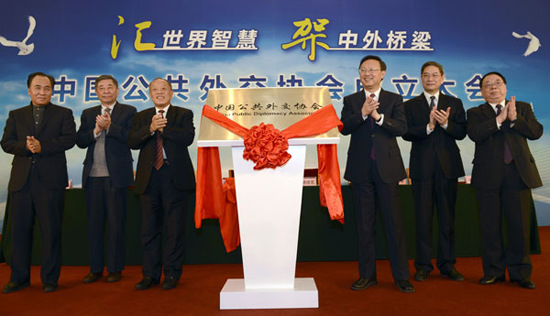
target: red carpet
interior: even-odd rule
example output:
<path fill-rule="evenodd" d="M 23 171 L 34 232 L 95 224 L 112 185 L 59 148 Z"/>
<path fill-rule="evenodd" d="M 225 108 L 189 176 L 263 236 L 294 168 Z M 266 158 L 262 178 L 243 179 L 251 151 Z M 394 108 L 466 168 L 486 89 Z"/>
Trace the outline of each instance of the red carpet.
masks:
<path fill-rule="evenodd" d="M 428 281 L 421 283 L 412 281 L 417 293 L 408 294 L 400 293 L 392 283 L 389 261 L 377 261 L 378 285 L 361 292 L 350 291 L 350 287 L 357 277 L 357 262 L 305 262 L 297 264 L 297 277 L 314 277 L 319 293 L 319 309 L 219 311 L 219 293 L 227 278 L 242 278 L 242 265 L 186 265 L 178 287 L 170 291 L 164 291 L 157 287 L 147 291 L 135 291 L 134 286 L 141 278 L 141 266 L 126 267 L 121 282 L 109 284 L 102 280 L 85 286 L 81 281 L 88 271 L 86 266 L 66 266 L 62 267 L 59 291 L 52 293 L 42 293 L 38 267 L 32 267 L 31 287 L 12 294 L 0 294 L 0 315 L 185 315 L 393 315 L 397 314 L 412 315 L 550 315 L 550 254 L 544 250 L 550 248 L 550 226 L 539 228 L 543 254 L 531 256 L 534 268 L 533 279 L 537 286 L 536 290 L 527 290 L 508 282 L 490 286 L 481 286 L 476 283 L 482 275 L 481 258 L 458 258 L 457 267 L 467 280 L 463 282 L 454 282 L 442 277 L 436 272 L 431 274 Z M 9 266 L 0 263 L 0 282 L 2 286 L 9 281 Z M 412 259 L 410 265 L 411 276 L 414 272 Z"/>

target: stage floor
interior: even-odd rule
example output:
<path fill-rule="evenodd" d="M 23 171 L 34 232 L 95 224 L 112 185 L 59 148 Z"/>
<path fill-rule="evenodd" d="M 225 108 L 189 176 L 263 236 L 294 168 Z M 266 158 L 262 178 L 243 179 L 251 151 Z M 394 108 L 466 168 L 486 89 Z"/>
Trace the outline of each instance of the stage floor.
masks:
<path fill-rule="evenodd" d="M 438 271 L 433 271 L 427 281 L 420 283 L 412 280 L 414 271 L 413 260 L 409 262 L 412 282 L 417 292 L 410 294 L 399 293 L 393 282 L 388 260 L 377 260 L 378 285 L 361 292 L 350 291 L 350 286 L 357 278 L 357 263 L 348 261 L 336 262 L 301 262 L 297 264 L 297 277 L 314 278 L 319 294 L 319 308 L 286 310 L 219 310 L 220 292 L 228 278 L 243 278 L 242 266 L 238 264 L 185 265 L 179 285 L 175 290 L 164 291 L 158 286 L 146 291 L 136 291 L 133 286 L 141 280 L 141 266 L 130 266 L 125 269 L 121 282 L 109 284 L 103 280 L 87 285 L 82 283 L 82 278 L 88 273 L 88 268 L 83 266 L 63 266 L 58 291 L 53 293 L 42 293 L 38 265 L 31 268 L 31 287 L 12 294 L 0 294 L 0 315 L 215 315 L 377 315 L 381 314 L 388 315 L 400 314 L 409 315 L 481 315 L 485 314 L 508 315 L 541 315 L 550 314 L 550 302 L 547 297 L 550 292 L 550 252 L 546 251 L 550 245 L 550 226 L 539 227 L 542 250 L 542 254 L 531 256 L 534 268 L 533 279 L 537 286 L 536 290 L 527 290 L 509 282 L 484 287 L 477 283 L 482 274 L 480 257 L 458 258 L 457 267 L 467 279 L 463 282 L 454 282 L 440 276 Z M 0 263 L 0 281 L 2 286 L 9 281 L 9 266 Z"/>

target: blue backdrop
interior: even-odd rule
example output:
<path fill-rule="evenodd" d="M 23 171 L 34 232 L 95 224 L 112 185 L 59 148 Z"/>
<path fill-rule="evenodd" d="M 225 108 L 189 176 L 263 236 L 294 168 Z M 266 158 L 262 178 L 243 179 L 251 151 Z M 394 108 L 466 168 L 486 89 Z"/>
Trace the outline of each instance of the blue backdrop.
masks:
<path fill-rule="evenodd" d="M 157 76 L 171 81 L 176 92 L 173 103 L 194 110 L 196 130 L 208 89 L 217 88 L 304 86 L 328 86 L 337 111 L 341 110 L 343 97 L 360 89 L 357 70 L 359 60 L 366 54 L 380 55 L 389 67 L 382 85 L 384 89 L 401 93 L 406 100 L 421 93 L 420 68 L 425 61 L 434 60 L 444 65 L 447 76 L 442 92 L 462 98 L 466 109 L 483 103 L 479 90 L 479 77 L 490 71 L 499 71 L 507 77 L 509 95 L 532 104 L 536 115 L 544 126 L 550 118 L 550 109 L 544 105 L 547 92 L 550 87 L 550 21 L 550 4 L 544 0 L 504 1 L 481 1 L 465 0 L 458 2 L 396 0 L 385 3 L 361 0 L 337 1 L 318 0 L 290 1 L 230 1 L 208 0 L 198 2 L 172 1 L 97 1 L 81 3 L 75 1 L 61 0 L 46 1 L 4 1 L 0 6 L 0 124 L 2 129 L 9 111 L 29 103 L 25 81 L 29 72 L 42 71 L 52 74 L 57 80 L 52 102 L 72 109 L 79 127 L 81 110 L 98 104 L 92 81 L 100 74 L 112 74 L 118 79 L 120 87 L 119 101 L 132 104 L 140 110 L 152 106 L 147 93 L 148 83 Z M 546 135 L 530 145 L 545 183 L 550 181 L 548 156 L 550 137 Z M 547 186 L 533 191 L 540 224 L 550 225 L 550 190 Z M 0 219 L 2 218 L 12 157 L 2 152 L 0 160 Z M 70 178 L 77 187 L 81 182 L 81 169 L 85 151 L 75 147 L 68 152 Z M 467 138 L 459 143 L 467 174 L 471 173 L 474 144 Z M 343 170 L 349 138 L 343 136 L 338 153 Z M 411 144 L 399 140 L 404 160 L 407 165 Z M 309 149 L 306 166 L 316 168 L 316 153 Z M 221 150 L 224 170 L 232 167 L 230 154 Z M 196 144 L 191 149 L 192 159 L 196 160 Z"/>

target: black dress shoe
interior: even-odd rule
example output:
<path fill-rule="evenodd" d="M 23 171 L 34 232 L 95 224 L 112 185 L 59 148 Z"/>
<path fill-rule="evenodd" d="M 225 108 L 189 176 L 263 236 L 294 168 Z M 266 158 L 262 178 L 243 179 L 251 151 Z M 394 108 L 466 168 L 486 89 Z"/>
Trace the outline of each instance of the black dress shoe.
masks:
<path fill-rule="evenodd" d="M 11 282 L 9 282 L 9 283 L 5 285 L 2 292 L 5 294 L 12 293 L 20 290 L 30 286 L 30 282 L 20 283 L 22 284 Z"/>
<path fill-rule="evenodd" d="M 162 285 L 162 289 L 164 290 L 168 290 L 173 289 L 177 286 L 178 281 L 179 280 L 173 277 L 165 277 Z"/>
<path fill-rule="evenodd" d="M 83 283 L 87 284 L 95 282 L 102 277 L 102 273 L 89 273 L 88 276 L 87 274 L 83 280 Z"/>
<path fill-rule="evenodd" d="M 377 279 L 375 278 L 359 278 L 356 282 L 352 284 L 351 289 L 354 290 L 362 290 L 366 289 L 371 286 L 377 285 Z"/>
<path fill-rule="evenodd" d="M 58 285 L 55 283 L 44 283 L 43 286 L 43 292 L 47 293 L 49 292 L 53 292 L 57 290 Z"/>
<path fill-rule="evenodd" d="M 453 268 L 450 272 L 441 272 L 441 275 L 445 276 L 454 281 L 464 281 L 464 276 L 455 269 L 457 268 Z"/>
<path fill-rule="evenodd" d="M 520 285 L 518 286 L 520 286 L 527 289 L 535 289 L 535 284 L 531 279 L 527 278 L 526 279 L 522 279 L 522 280 L 516 282 Z"/>
<path fill-rule="evenodd" d="M 146 290 L 153 286 L 158 284 L 159 282 L 158 280 L 154 280 L 150 277 L 144 277 L 140 282 L 135 285 L 135 288 L 138 290 Z"/>
<path fill-rule="evenodd" d="M 400 281 L 395 281 L 395 283 L 400 291 L 406 293 L 413 293 L 415 290 L 412 284 L 407 280 L 402 280 Z"/>
<path fill-rule="evenodd" d="M 421 282 L 426 280 L 427 279 L 430 272 L 425 270 L 417 270 L 414 277 L 415 280 Z"/>
<path fill-rule="evenodd" d="M 121 277 L 121 272 L 109 272 L 108 276 L 107 274 L 106 282 L 110 282 L 109 283 L 120 281 Z"/>
<path fill-rule="evenodd" d="M 479 283 L 483 285 L 491 285 L 496 283 L 505 281 L 505 277 L 504 276 L 496 277 L 498 276 L 486 275 L 480 279 Z"/>

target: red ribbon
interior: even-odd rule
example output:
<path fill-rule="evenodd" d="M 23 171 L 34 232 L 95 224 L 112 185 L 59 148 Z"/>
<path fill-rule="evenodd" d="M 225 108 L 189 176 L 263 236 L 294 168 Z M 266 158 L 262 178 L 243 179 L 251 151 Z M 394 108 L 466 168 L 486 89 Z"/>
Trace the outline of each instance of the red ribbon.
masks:
<path fill-rule="evenodd" d="M 242 156 L 246 159 L 254 157 L 256 165 L 254 169 L 259 169 L 267 167 L 274 168 L 287 162 L 290 156 L 286 151 L 288 147 L 287 139 L 312 136 L 324 133 L 335 127 L 341 130 L 343 125 L 339 119 L 332 105 L 326 106 L 280 132 L 270 124 L 266 125 L 262 123 L 258 126 L 248 129 L 233 121 L 206 104 L 203 108 L 203 116 L 243 138 L 245 142 L 245 152 Z M 201 228 L 203 219 L 218 218 L 220 223 L 220 228 L 225 247 L 227 252 L 235 250 L 240 243 L 236 203 L 234 189 L 234 179 L 228 178 L 222 187 L 221 168 L 218 147 L 199 147 L 197 159 L 197 180 L 195 218 L 196 229 Z M 327 207 L 332 220 L 344 221 L 343 202 L 340 183 L 340 171 L 337 156 L 337 144 L 317 145 L 320 186 L 320 201 L 322 206 Z M 246 147 L 247 141 L 249 142 L 248 153 Z"/>

